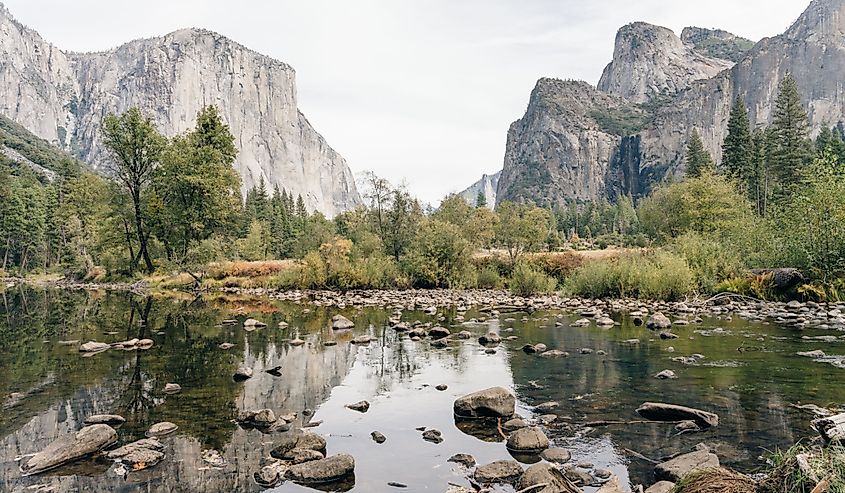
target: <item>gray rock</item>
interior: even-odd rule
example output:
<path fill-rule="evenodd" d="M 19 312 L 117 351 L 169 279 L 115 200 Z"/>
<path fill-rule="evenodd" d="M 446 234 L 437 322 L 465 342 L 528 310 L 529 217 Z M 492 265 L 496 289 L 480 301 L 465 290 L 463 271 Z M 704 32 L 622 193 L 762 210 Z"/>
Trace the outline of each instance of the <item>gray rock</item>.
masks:
<path fill-rule="evenodd" d="M 101 424 L 105 424 L 113 426 L 125 424 L 126 420 L 125 418 L 119 415 L 104 414 L 102 415 L 93 415 L 85 418 L 84 422 L 86 425 Z"/>
<path fill-rule="evenodd" d="M 557 464 L 564 464 L 570 461 L 572 456 L 568 450 L 560 448 L 549 448 L 540 453 L 540 457 L 544 460 Z"/>
<path fill-rule="evenodd" d="M 351 404 L 347 404 L 345 407 L 349 409 L 363 413 L 366 413 L 370 407 L 370 402 L 363 400 L 356 403 Z"/>
<path fill-rule="evenodd" d="M 484 335 L 479 338 L 479 343 L 483 345 L 495 345 L 500 344 L 502 340 L 501 336 L 495 333 L 491 332 L 485 335 Z"/>
<path fill-rule="evenodd" d="M 449 336 L 452 333 L 448 329 L 444 327 L 437 326 L 430 329 L 427 334 L 430 338 L 435 339 L 441 339 Z"/>
<path fill-rule="evenodd" d="M 303 434 L 283 436 L 279 441 L 279 443 L 270 453 L 271 457 L 283 460 L 291 460 L 291 451 L 298 449 L 304 449 L 322 452 L 326 449 L 326 442 L 324 438 L 313 433 L 303 433 Z"/>
<path fill-rule="evenodd" d="M 332 328 L 335 330 L 346 330 L 354 328 L 354 323 L 343 315 L 337 314 L 332 319 Z"/>
<path fill-rule="evenodd" d="M 285 458 L 293 464 L 299 464 L 311 461 L 319 460 L 325 457 L 321 451 L 304 448 L 294 448 L 285 454 Z"/>
<path fill-rule="evenodd" d="M 154 466 L 161 462 L 165 457 L 164 451 L 164 445 L 155 438 L 145 438 L 125 445 L 106 454 L 107 458 L 113 460 L 121 460 L 121 462 L 129 466 L 130 470 L 137 471 L 149 468 Z"/>
<path fill-rule="evenodd" d="M 434 429 L 430 429 L 423 432 L 422 436 L 424 440 L 437 444 L 443 442 L 442 433 L 438 430 Z"/>
<path fill-rule="evenodd" d="M 528 452 L 539 453 L 549 447 L 549 440 L 540 428 L 536 427 L 529 427 L 520 429 L 512 433 L 508 438 L 506 443 L 507 449 L 517 452 Z"/>
<path fill-rule="evenodd" d="M 305 484 L 313 484 L 326 483 L 338 480 L 354 472 L 355 463 L 353 456 L 346 454 L 339 454 L 333 456 L 318 460 L 306 462 L 301 464 L 294 465 L 288 468 L 284 475 L 285 478 L 292 481 Z"/>
<path fill-rule="evenodd" d="M 448 462 L 456 463 L 461 465 L 469 469 L 476 466 L 476 461 L 474 457 L 469 454 L 460 453 L 452 456 L 448 459 Z"/>
<path fill-rule="evenodd" d="M 508 391 L 501 387 L 494 387 L 463 396 L 454 402 L 454 413 L 461 417 L 485 417 L 508 418 L 514 415 L 516 398 Z"/>
<path fill-rule="evenodd" d="M 160 422 L 151 426 L 146 433 L 146 437 L 158 437 L 167 435 L 174 432 L 178 429 L 178 426 L 173 423 L 169 422 Z"/>
<path fill-rule="evenodd" d="M 714 454 L 705 450 L 701 450 L 682 455 L 665 462 L 656 465 L 654 470 L 656 480 L 662 480 L 676 482 L 686 475 L 694 471 L 716 468 L 720 466 L 719 458 Z"/>
<path fill-rule="evenodd" d="M 535 486 L 539 486 L 531 492 L 533 493 L 581 493 L 581 490 L 565 477 L 562 472 L 550 464 L 546 463 L 538 463 L 529 467 L 519 479 L 516 486 L 517 490 L 523 490 Z M 544 483 L 546 486 L 539 488 Z"/>
<path fill-rule="evenodd" d="M 674 371 L 670 370 L 667 369 L 660 372 L 655 375 L 655 378 L 660 379 L 676 379 L 677 377 Z"/>
<path fill-rule="evenodd" d="M 503 423 L 502 428 L 505 432 L 512 432 L 522 428 L 528 427 L 529 425 L 523 419 L 519 418 L 514 418 Z"/>
<path fill-rule="evenodd" d="M 241 411 L 236 419 L 239 423 L 257 427 L 267 427 L 278 421 L 274 413 L 271 409 L 262 409 L 260 410 L 249 410 Z"/>
<path fill-rule="evenodd" d="M 182 389 L 180 385 L 175 383 L 167 383 L 164 388 L 164 392 L 170 394 L 172 394 L 179 393 Z"/>
<path fill-rule="evenodd" d="M 248 379 L 253 376 L 253 369 L 248 367 L 241 366 L 234 372 L 233 379 L 236 381 L 243 381 Z"/>
<path fill-rule="evenodd" d="M 92 341 L 90 341 L 83 344 L 79 346 L 79 351 L 85 353 L 96 353 L 105 351 L 111 348 L 109 344 Z"/>
<path fill-rule="evenodd" d="M 559 350 L 549 350 L 541 353 L 539 356 L 545 358 L 557 358 L 568 357 L 569 353 Z"/>
<path fill-rule="evenodd" d="M 667 481 L 660 481 L 647 489 L 646 489 L 644 493 L 669 493 L 675 488 L 675 483 Z"/>
<path fill-rule="evenodd" d="M 482 484 L 515 483 L 520 478 L 523 473 L 523 468 L 519 463 L 513 460 L 500 460 L 488 464 L 477 467 L 474 474 L 474 480 Z"/>
<path fill-rule="evenodd" d="M 104 424 L 95 424 L 83 428 L 78 432 L 64 436 L 51 443 L 44 449 L 28 459 L 22 461 L 20 468 L 22 473 L 27 476 L 44 472 L 74 461 L 109 447 L 117 441 L 117 432 L 109 426 Z"/>
<path fill-rule="evenodd" d="M 376 443 L 380 444 L 384 443 L 387 439 L 385 435 L 378 431 L 374 431 L 371 433 L 371 437 Z"/>
<path fill-rule="evenodd" d="M 647 328 L 654 330 L 655 329 L 665 329 L 671 327 L 672 323 L 666 316 L 659 312 L 656 312 L 650 316 L 646 324 Z"/>

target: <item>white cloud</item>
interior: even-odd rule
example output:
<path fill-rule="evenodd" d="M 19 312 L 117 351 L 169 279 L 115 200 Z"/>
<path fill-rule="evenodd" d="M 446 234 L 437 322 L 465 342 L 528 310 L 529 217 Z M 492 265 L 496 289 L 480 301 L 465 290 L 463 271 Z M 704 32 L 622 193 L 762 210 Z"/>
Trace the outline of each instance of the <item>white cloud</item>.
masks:
<path fill-rule="evenodd" d="M 106 0 L 4 0 L 16 17 L 62 48 L 79 51 L 102 50 L 136 38 L 159 35 L 184 27 L 203 27 L 218 31 L 253 49 L 289 63 L 297 70 L 300 107 L 317 129 L 346 157 L 354 171 L 370 169 L 396 183 L 407 181 L 411 190 L 426 201 L 437 202 L 444 194 L 467 186 L 485 172 L 494 172 L 501 167 L 508 125 L 523 114 L 532 86 L 540 76 L 583 79 L 595 83 L 612 53 L 615 31 L 622 25 L 637 19 L 666 26 L 679 32 L 685 25 L 722 28 L 753 39 L 779 34 L 807 7 L 805 0 L 711 0 L 707 2 L 680 0 L 606 0 L 599 2 L 568 0 L 151 0 L 136 2 Z"/>

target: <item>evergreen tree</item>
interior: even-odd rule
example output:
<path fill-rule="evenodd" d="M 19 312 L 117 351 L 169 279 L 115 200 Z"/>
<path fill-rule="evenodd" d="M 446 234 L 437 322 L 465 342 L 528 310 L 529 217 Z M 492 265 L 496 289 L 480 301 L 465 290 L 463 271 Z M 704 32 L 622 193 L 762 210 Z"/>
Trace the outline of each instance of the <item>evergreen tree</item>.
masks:
<path fill-rule="evenodd" d="M 772 187 L 772 180 L 770 166 L 770 158 L 768 149 L 769 137 L 770 132 L 763 128 L 756 128 L 752 134 L 752 146 L 751 167 L 749 197 L 754 205 L 758 215 L 766 216 L 770 200 Z"/>
<path fill-rule="evenodd" d="M 689 138 L 686 151 L 686 174 L 690 177 L 699 177 L 707 173 L 711 173 L 714 169 L 714 164 L 711 156 L 705 149 L 703 143 L 697 130 L 693 130 Z"/>
<path fill-rule="evenodd" d="M 753 148 L 751 128 L 747 109 L 743 98 L 739 96 L 735 101 L 731 111 L 727 129 L 728 133 L 723 143 L 722 149 L 723 153 L 722 166 L 728 176 L 739 181 L 747 189 L 751 188 L 750 182 L 752 173 L 752 158 Z"/>
<path fill-rule="evenodd" d="M 772 170 L 777 179 L 779 195 L 787 196 L 792 193 L 801 180 L 803 169 L 808 162 L 810 157 L 808 141 L 808 117 L 802 106 L 797 82 L 791 74 L 787 74 L 780 85 L 773 113 L 771 128 L 770 150 Z"/>
<path fill-rule="evenodd" d="M 476 204 L 475 204 L 477 208 L 486 207 L 487 207 L 488 203 L 487 200 L 486 195 L 482 189 L 479 189 L 476 199 Z"/>

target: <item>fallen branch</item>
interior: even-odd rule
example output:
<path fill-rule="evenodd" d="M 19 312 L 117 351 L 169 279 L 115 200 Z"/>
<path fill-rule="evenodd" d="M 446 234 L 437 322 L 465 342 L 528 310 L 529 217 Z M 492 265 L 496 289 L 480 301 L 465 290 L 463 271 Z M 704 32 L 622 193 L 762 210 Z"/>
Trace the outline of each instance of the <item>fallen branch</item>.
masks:
<path fill-rule="evenodd" d="M 503 431 L 502 427 L 502 423 L 501 418 L 498 418 L 497 423 L 497 429 L 499 433 L 502 437 L 503 439 L 507 439 L 507 437 Z"/>
<path fill-rule="evenodd" d="M 632 421 L 597 421 L 589 422 L 584 424 L 585 427 L 597 427 L 619 425 L 646 424 L 678 424 L 684 421 L 666 421 L 644 420 L 634 420 Z"/>
<path fill-rule="evenodd" d="M 650 458 L 645 456 L 642 454 L 630 449 L 626 448 L 622 450 L 627 454 L 655 465 L 660 463 L 659 462 Z"/>
<path fill-rule="evenodd" d="M 550 485 L 550 483 L 541 483 L 534 485 L 515 492 L 516 493 L 527 493 L 530 491 L 539 490 L 544 488 Z"/>

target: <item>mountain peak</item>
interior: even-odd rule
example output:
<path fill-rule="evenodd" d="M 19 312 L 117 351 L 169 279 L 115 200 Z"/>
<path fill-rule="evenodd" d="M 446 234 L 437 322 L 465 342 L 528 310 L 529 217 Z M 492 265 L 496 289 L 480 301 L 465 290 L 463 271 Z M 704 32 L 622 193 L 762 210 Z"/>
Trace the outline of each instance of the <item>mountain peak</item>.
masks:
<path fill-rule="evenodd" d="M 845 32 L 845 0 L 814 0 L 785 34 L 792 39 L 800 39 L 813 37 L 817 38 L 821 37 L 842 36 Z"/>

